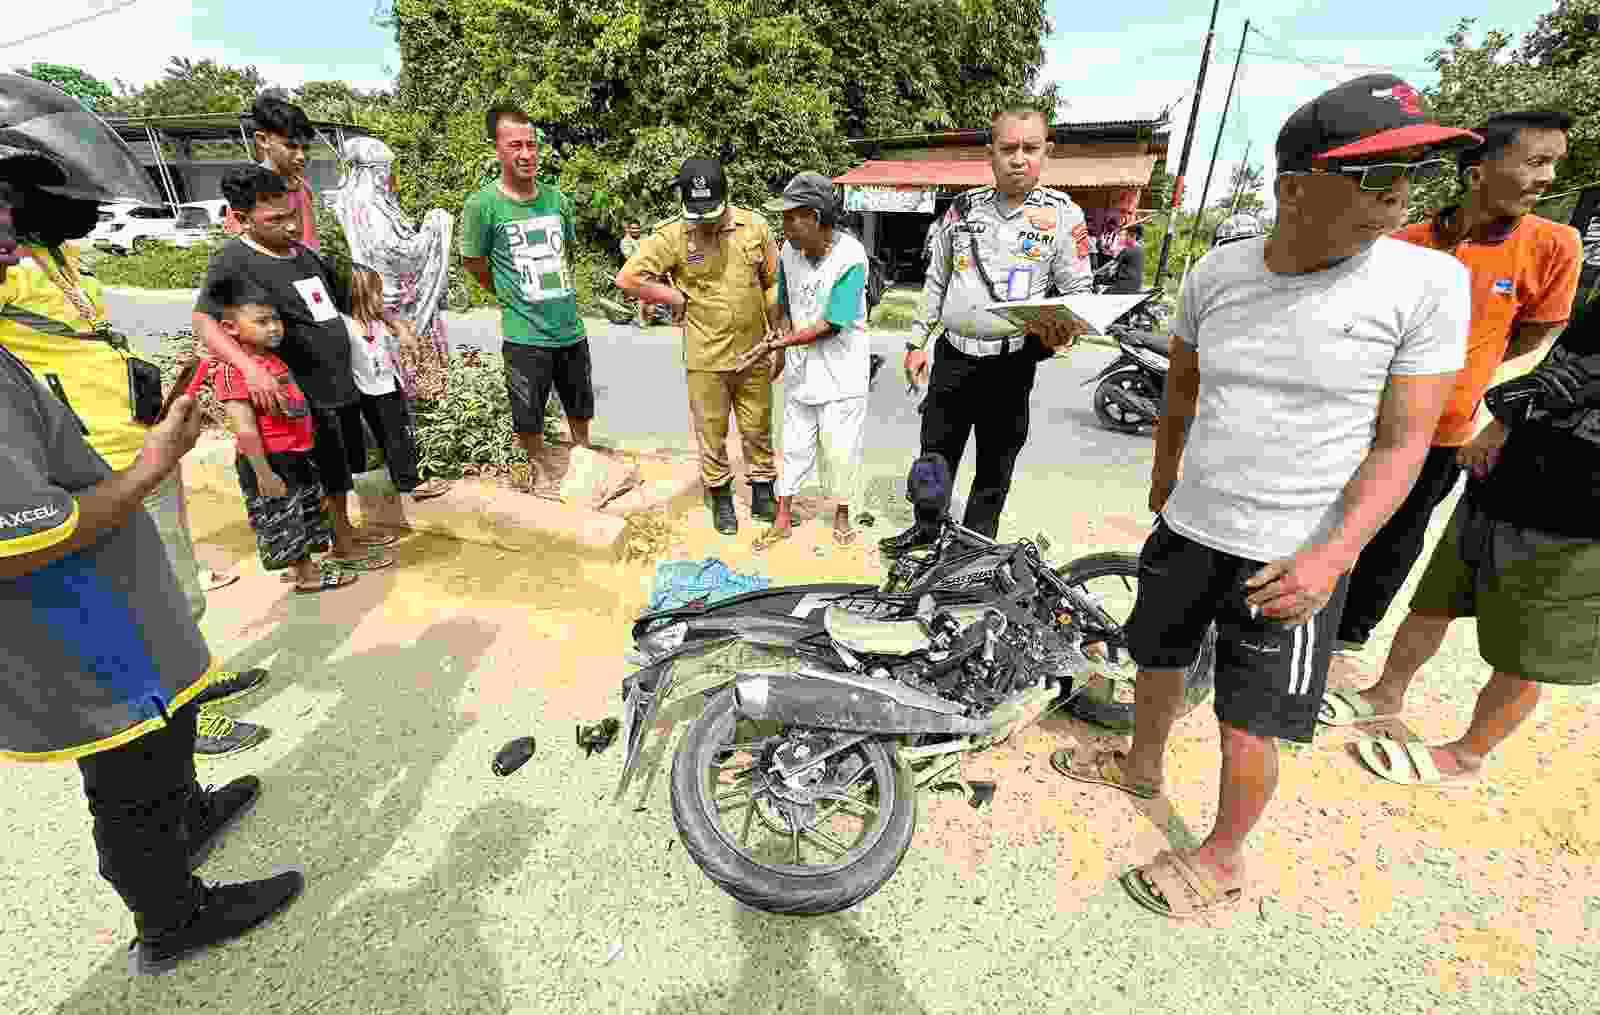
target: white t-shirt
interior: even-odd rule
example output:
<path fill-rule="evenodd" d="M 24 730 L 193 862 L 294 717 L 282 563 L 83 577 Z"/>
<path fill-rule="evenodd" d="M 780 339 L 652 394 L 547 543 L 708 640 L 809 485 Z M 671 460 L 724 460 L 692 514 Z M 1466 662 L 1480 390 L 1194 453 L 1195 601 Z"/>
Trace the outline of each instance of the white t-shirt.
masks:
<path fill-rule="evenodd" d="M 1198 350 L 1200 377 L 1198 405 L 1184 453 L 1180 478 L 1162 516 L 1174 531 L 1211 548 L 1254 561 L 1282 560 L 1330 536 L 1342 518 L 1343 493 L 1373 445 L 1380 402 L 1390 376 L 1446 375 L 1463 367 L 1470 319 L 1470 279 L 1466 267 L 1448 254 L 1385 237 L 1364 252 L 1330 269 L 1306 275 L 1278 275 L 1266 269 L 1264 237 L 1214 248 L 1197 263 L 1184 282 L 1173 333 Z"/>
<path fill-rule="evenodd" d="M 789 317 L 796 331 L 805 330 L 825 317 L 839 326 L 837 331 L 809 345 L 788 347 L 785 352 L 786 397 L 805 404 L 818 404 L 867 395 L 870 343 L 866 327 L 867 311 L 865 295 L 868 261 L 863 245 L 852 235 L 836 227 L 832 249 L 819 263 L 814 263 L 787 241 L 779 256 L 779 301 L 787 306 Z"/>
<path fill-rule="evenodd" d="M 377 396 L 391 393 L 398 389 L 398 379 L 390 354 L 390 339 L 386 324 L 375 322 L 369 328 L 346 314 L 344 318 L 350 336 L 352 373 L 357 388 L 363 395 Z"/>

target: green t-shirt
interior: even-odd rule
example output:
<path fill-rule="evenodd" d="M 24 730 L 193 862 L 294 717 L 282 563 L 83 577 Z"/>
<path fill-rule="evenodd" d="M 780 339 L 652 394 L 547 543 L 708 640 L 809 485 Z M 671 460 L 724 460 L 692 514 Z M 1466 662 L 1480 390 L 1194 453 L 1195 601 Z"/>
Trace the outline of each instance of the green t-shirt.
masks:
<path fill-rule="evenodd" d="M 502 334 L 507 342 L 546 347 L 563 347 L 585 340 L 586 332 L 578 312 L 572 267 L 566 251 L 576 242 L 571 205 L 556 187 L 541 184 L 533 201 L 520 201 L 507 196 L 495 181 L 468 197 L 462 214 L 460 251 L 463 257 L 487 257 L 498 300 L 502 307 Z"/>

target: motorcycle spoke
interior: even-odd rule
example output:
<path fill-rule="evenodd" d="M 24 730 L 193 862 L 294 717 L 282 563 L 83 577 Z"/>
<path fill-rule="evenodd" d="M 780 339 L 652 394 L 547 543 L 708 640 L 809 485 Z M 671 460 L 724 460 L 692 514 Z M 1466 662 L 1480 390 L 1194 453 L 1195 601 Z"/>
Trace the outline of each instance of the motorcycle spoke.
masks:
<path fill-rule="evenodd" d="M 824 792 L 817 795 L 819 799 L 833 800 L 839 805 L 831 810 L 830 814 L 844 810 L 844 805 L 855 805 L 867 811 L 872 815 L 876 816 L 879 812 L 878 806 L 870 803 L 858 797 L 840 793 Z"/>
<path fill-rule="evenodd" d="M 791 822 L 791 836 L 794 854 L 794 863 L 798 866 L 803 863 L 800 851 L 800 832 L 799 827 Z"/>
<path fill-rule="evenodd" d="M 752 797 L 750 801 L 751 805 L 748 810 L 739 837 L 739 845 L 744 846 L 748 844 L 748 838 L 757 810 L 757 801 Z"/>
<path fill-rule="evenodd" d="M 814 827 L 806 830 L 804 834 L 823 843 L 835 851 L 841 856 L 847 856 L 852 848 L 842 842 L 829 833 L 819 828 Z"/>

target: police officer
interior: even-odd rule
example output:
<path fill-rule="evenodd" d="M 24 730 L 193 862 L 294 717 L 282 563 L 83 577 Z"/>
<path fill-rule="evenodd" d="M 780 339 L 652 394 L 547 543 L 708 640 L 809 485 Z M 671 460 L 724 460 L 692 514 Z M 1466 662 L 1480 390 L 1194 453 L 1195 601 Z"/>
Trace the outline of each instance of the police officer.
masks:
<path fill-rule="evenodd" d="M 745 364 L 745 355 L 767 337 L 769 292 L 776 284 L 777 250 L 767 221 L 756 212 L 728 205 L 723 167 L 715 160 L 691 158 L 682 165 L 678 181 L 683 213 L 658 225 L 628 260 L 614 281 L 621 290 L 642 301 L 667 304 L 685 328 L 684 349 L 690 404 L 699 446 L 702 480 L 716 530 L 727 536 L 738 532 L 726 444 L 730 411 L 736 420 L 752 489 L 751 516 L 771 523 L 777 519 L 777 506 L 773 486 L 777 473 L 772 440 L 772 388 L 775 359 L 770 354 Z"/>
<path fill-rule="evenodd" d="M 928 342 L 936 327 L 942 326 L 923 412 L 920 440 L 922 455 L 937 454 L 946 460 L 953 478 L 970 435 L 975 432 L 977 460 L 963 524 L 991 538 L 996 536 L 1017 456 L 1028 437 L 1030 395 L 1038 365 L 1064 343 L 1044 328 L 1025 333 L 1007 318 L 983 310 L 989 303 L 1043 297 L 1052 287 L 1061 294 L 1091 292 L 1090 239 L 1083 212 L 1067 195 L 1039 186 L 1040 173 L 1050 148 L 1044 114 L 1034 108 L 1006 108 L 994 116 L 990 152 L 995 184 L 962 192 L 935 228 L 921 307 L 906 348 L 904 367 L 913 383 L 929 380 Z M 879 543 L 885 554 L 898 554 L 933 541 L 933 519 L 920 516 L 913 528 Z"/>

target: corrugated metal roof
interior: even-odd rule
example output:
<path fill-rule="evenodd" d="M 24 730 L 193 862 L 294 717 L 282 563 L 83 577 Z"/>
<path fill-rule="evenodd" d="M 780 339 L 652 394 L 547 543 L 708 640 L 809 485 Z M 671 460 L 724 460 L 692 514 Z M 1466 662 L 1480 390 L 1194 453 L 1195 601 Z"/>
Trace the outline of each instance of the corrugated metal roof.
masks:
<path fill-rule="evenodd" d="M 851 139 L 849 143 L 855 146 L 880 145 L 890 147 L 913 145 L 917 142 L 937 141 L 957 143 L 986 139 L 989 129 L 985 127 Z M 1110 130 L 1149 129 L 1155 134 L 1169 133 L 1170 129 L 1170 118 L 1104 121 L 1063 122 L 1050 125 L 1048 129 L 1053 136 L 1057 131 L 1069 134 Z"/>
<path fill-rule="evenodd" d="M 833 179 L 835 183 L 844 185 L 950 187 L 970 187 L 988 185 L 994 181 L 988 160 L 967 159 L 921 160 L 871 160 Z M 1161 157 L 1158 153 L 1132 155 L 1080 156 L 1047 159 L 1041 174 L 1041 184 L 1054 188 L 1141 187 L 1147 186 L 1154 167 Z"/>
<path fill-rule="evenodd" d="M 249 116 L 248 112 L 234 113 L 211 113 L 139 117 L 116 116 L 105 117 L 105 122 L 126 140 L 145 140 L 146 127 L 153 128 L 170 138 L 189 140 L 234 140 L 240 137 L 241 124 Z M 375 131 L 353 124 L 314 120 L 311 125 L 318 130 L 331 132 L 341 130 L 358 135 L 377 135 Z"/>

